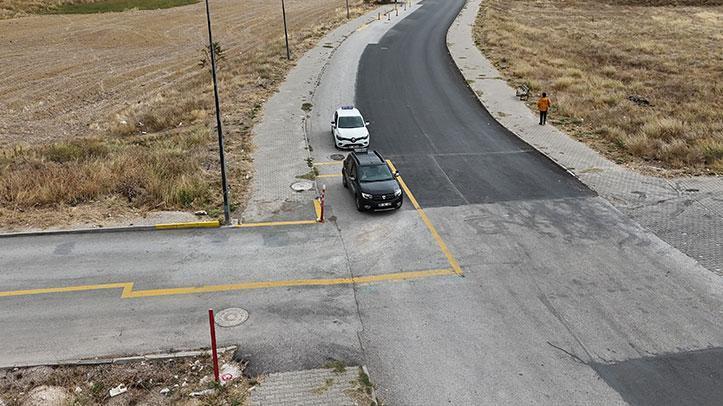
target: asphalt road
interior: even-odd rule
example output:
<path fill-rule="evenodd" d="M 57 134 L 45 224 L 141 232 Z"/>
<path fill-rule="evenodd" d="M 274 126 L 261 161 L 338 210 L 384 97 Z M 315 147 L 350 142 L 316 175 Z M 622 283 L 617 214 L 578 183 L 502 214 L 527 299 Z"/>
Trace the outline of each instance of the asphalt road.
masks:
<path fill-rule="evenodd" d="M 0 292 L 133 282 L 133 290 L 149 296 L 123 297 L 119 287 L 0 297 L 0 365 L 6 365 L 208 346 L 206 310 L 241 306 L 250 312 L 248 321 L 237 327 L 216 329 L 221 343 L 240 345 L 239 356 L 250 361 L 249 374 L 320 367 L 333 358 L 349 364 L 367 364 L 384 405 L 570 404 L 720 405 L 723 385 L 716 385 L 723 373 L 723 281 L 636 224 L 492 122 L 479 128 L 488 116 L 453 77 L 431 75 L 423 82 L 411 82 L 413 70 L 437 69 L 450 63 L 431 47 L 423 68 L 412 55 L 390 67 L 390 87 L 376 98 L 396 98 L 392 88 L 436 87 L 436 81 L 450 81 L 449 95 L 437 94 L 437 105 L 412 97 L 401 104 L 387 104 L 388 112 L 368 111 L 374 123 L 373 143 L 392 156 L 451 254 L 458 260 L 465 276 L 440 275 L 409 280 L 387 279 L 391 274 L 445 269 L 451 265 L 420 213 L 407 203 L 398 213 L 359 214 L 337 176 L 339 167 L 332 164 L 320 166 L 328 192 L 328 220 L 324 225 L 0 239 Z M 314 162 L 328 161 L 334 152 L 327 125 L 335 107 L 355 99 L 354 77 L 365 80 L 366 46 L 399 50 L 394 38 L 404 39 L 410 30 L 433 44 L 442 44 L 445 30 L 462 1 L 425 0 L 422 7 L 402 20 L 371 22 L 341 42 L 320 76 L 308 125 Z M 453 137 L 435 130 L 443 124 L 428 118 L 456 98 L 464 99 Z M 427 175 L 408 161 L 419 155 L 447 168 Z M 343 283 L 300 286 L 282 282 L 341 279 Z M 295 115 L 308 93 L 293 99 L 282 91 Z M 403 116 L 413 110 L 421 123 L 414 128 Z M 374 282 L 351 285 L 342 280 L 373 277 Z M 277 111 L 274 120 L 292 116 L 288 111 Z M 205 284 L 217 287 L 206 292 L 193 290 Z M 457 198 L 439 199 L 446 189 Z M 383 128 L 397 128 L 398 133 L 383 133 Z M 480 188 L 481 179 L 494 188 Z M 476 159 L 461 159 L 460 151 Z M 423 130 L 426 141 L 414 136 Z"/>
<path fill-rule="evenodd" d="M 501 126 L 479 103 L 449 56 L 445 41 L 447 30 L 465 2 L 430 0 L 424 2 L 422 7 L 390 30 L 378 43 L 367 47 L 361 59 L 357 76 L 356 103 L 372 125 L 372 146 L 392 158 L 424 207 L 431 207 L 543 198 L 560 198 L 593 195 L 588 188 Z"/>
<path fill-rule="evenodd" d="M 464 0 L 425 0 L 420 8 L 364 51 L 359 66 L 356 87 L 356 103 L 371 123 L 373 147 L 391 158 L 460 261 L 466 277 L 464 282 L 450 282 L 374 292 L 363 286 L 359 297 L 364 346 L 372 374 L 380 380 L 380 392 L 388 404 L 573 404 L 716 405 L 723 399 L 723 348 L 723 320 L 720 309 L 720 280 L 626 218 L 559 167 L 499 125 L 472 94 L 448 54 L 445 42 L 446 31 L 464 4 Z"/>

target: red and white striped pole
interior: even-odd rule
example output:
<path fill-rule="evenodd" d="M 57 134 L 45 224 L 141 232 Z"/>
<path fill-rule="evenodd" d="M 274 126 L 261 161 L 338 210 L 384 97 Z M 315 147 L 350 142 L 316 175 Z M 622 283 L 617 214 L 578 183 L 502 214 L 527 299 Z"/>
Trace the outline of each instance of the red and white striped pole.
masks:
<path fill-rule="evenodd" d="M 322 184 L 322 187 L 320 199 L 320 222 L 323 223 L 324 221 L 325 200 L 325 196 L 326 186 Z"/>
<path fill-rule="evenodd" d="M 211 342 L 212 353 L 214 372 L 215 381 L 220 382 L 219 374 L 219 370 L 217 350 L 215 328 L 215 322 L 213 309 L 209 309 L 208 313 L 209 315 Z"/>

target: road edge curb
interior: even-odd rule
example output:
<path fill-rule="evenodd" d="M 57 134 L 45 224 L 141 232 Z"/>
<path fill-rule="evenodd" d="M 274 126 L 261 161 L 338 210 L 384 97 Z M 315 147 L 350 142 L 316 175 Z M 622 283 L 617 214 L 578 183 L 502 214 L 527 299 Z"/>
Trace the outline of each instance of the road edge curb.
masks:
<path fill-rule="evenodd" d="M 112 227 L 71 229 L 26 231 L 6 233 L 0 233 L 0 239 L 20 237 L 47 236 L 58 235 L 87 234 L 92 234 L 130 232 L 175 230 L 188 229 L 217 228 L 221 228 L 221 223 L 216 219 L 211 221 L 188 222 L 176 223 L 166 223 L 147 225 Z"/>
<path fill-rule="evenodd" d="M 101 358 L 80 359 L 42 363 L 33 363 L 6 365 L 0 365 L 0 371 L 5 370 L 11 370 L 17 368 L 30 368 L 46 366 L 52 367 L 57 366 L 78 366 L 118 364 L 140 361 L 146 361 L 193 357 L 212 353 L 210 349 L 203 349 L 201 350 L 183 350 L 172 352 L 153 353 L 133 356 Z M 218 353 L 222 354 L 229 351 L 235 351 L 238 347 L 234 345 L 223 347 L 218 348 Z"/>

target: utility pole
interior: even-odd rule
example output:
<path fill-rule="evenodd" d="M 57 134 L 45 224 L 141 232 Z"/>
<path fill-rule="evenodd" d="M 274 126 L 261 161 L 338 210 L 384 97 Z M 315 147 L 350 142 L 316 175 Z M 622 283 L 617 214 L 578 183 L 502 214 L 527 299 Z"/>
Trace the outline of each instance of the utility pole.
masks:
<path fill-rule="evenodd" d="M 224 206 L 224 224 L 230 225 L 230 215 L 229 196 L 226 172 L 226 168 L 224 150 L 224 142 L 218 89 L 216 71 L 215 49 L 213 41 L 209 5 L 209 1 L 205 0 L 206 13 L 207 19 L 209 43 L 213 83 L 217 130 L 219 147 L 222 183 Z"/>
<path fill-rule="evenodd" d="M 282 11 L 284 27 L 285 38 L 286 46 L 287 60 L 290 60 L 290 54 L 288 36 L 287 26 L 285 10 L 285 5 L 284 0 L 281 0 L 282 7 Z"/>
<path fill-rule="evenodd" d="M 346 0 L 346 16 L 348 20 L 350 17 L 349 0 Z"/>

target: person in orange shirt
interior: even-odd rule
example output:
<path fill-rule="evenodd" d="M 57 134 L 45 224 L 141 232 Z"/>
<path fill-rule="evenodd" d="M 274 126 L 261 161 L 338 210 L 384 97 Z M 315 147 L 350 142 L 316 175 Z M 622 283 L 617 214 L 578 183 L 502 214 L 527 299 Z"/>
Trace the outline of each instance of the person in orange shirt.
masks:
<path fill-rule="evenodd" d="M 550 100 L 545 92 L 543 92 L 542 97 L 538 100 L 537 105 L 538 109 L 540 113 L 540 120 L 539 125 L 545 125 L 548 111 L 551 105 L 551 101 Z"/>

